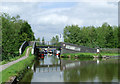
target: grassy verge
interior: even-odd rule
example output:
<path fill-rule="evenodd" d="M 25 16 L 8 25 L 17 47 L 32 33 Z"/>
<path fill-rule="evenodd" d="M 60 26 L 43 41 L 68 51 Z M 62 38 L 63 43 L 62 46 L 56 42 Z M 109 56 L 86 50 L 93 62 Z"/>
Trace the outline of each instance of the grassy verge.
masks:
<path fill-rule="evenodd" d="M 98 53 L 100 54 L 92 53 L 65 53 L 67 54 L 63 54 L 60 56 L 69 57 L 75 57 L 76 56 L 80 58 L 86 58 L 100 55 L 103 56 L 118 56 L 118 53 Z"/>
<path fill-rule="evenodd" d="M 27 50 L 27 48 L 31 47 L 32 46 L 27 46 L 25 50 L 22 55 L 14 57 L 15 58 L 11 58 L 8 62 L 8 60 L 4 60 L 0 62 L 0 65 L 7 64 L 7 63 L 18 59 L 24 56 L 25 56 L 25 54 Z"/>
<path fill-rule="evenodd" d="M 103 56 L 103 55 L 110 56 L 118 56 L 118 53 L 99 53 Z"/>
<path fill-rule="evenodd" d="M 101 51 L 99 52 L 104 53 L 118 53 L 120 49 L 116 48 L 103 48 L 99 50 Z"/>
<path fill-rule="evenodd" d="M 19 63 L 14 64 L 1 72 L 0 73 L 1 75 L 2 73 L 2 79 L 0 79 L 0 83 L 8 81 L 10 78 L 10 77 L 15 76 L 19 76 L 19 73 L 24 71 L 24 68 L 25 70 L 27 66 L 30 66 L 33 61 L 35 56 L 30 53 L 28 57 L 29 58 L 27 58 L 23 60 L 18 62 Z"/>

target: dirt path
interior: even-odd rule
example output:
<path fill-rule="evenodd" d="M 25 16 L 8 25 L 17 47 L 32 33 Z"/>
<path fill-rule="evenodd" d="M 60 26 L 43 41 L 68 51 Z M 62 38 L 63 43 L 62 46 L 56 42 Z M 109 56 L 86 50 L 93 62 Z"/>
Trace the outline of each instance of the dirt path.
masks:
<path fill-rule="evenodd" d="M 29 49 L 32 47 L 28 48 L 26 53 L 25 56 L 22 57 L 16 60 L 3 65 L 0 65 L 0 72 L 5 69 L 14 64 L 22 60 L 27 58 L 29 54 Z"/>

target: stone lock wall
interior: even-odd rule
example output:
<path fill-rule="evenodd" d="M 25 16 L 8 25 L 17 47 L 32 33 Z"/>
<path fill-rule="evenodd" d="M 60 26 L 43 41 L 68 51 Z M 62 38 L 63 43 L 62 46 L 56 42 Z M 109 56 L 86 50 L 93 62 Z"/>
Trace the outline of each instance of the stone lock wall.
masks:
<path fill-rule="evenodd" d="M 69 43 L 66 43 L 62 42 L 61 45 L 61 54 L 66 53 L 81 53 L 79 52 L 86 53 L 96 53 L 97 51 L 98 50 L 94 48 L 90 48 L 85 46 L 81 46 Z"/>

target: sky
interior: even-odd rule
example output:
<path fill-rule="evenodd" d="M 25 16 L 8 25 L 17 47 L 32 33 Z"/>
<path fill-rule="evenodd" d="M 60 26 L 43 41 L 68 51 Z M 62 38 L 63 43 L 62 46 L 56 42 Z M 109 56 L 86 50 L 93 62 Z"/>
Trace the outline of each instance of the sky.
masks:
<path fill-rule="evenodd" d="M 0 8 L 2 8 L 0 11 L 0 12 L 4 12 L 7 13 L 12 16 L 20 15 L 21 19 L 25 20 L 29 21 L 28 22 L 31 26 L 33 31 L 36 38 L 40 37 L 42 40 L 42 37 L 44 37 L 46 41 L 50 41 L 50 40 L 53 36 L 63 34 L 63 28 L 64 30 L 65 26 L 72 25 L 78 25 L 79 27 L 88 26 L 92 26 L 90 25 L 96 26 L 100 26 L 105 22 L 106 22 L 112 26 L 114 25 L 118 25 L 118 2 L 104 1 L 106 0 L 97 2 L 92 1 L 92 2 L 84 0 L 83 2 L 83 0 L 80 2 L 68 1 L 64 2 L 58 2 L 54 1 L 50 2 L 42 2 L 44 1 L 35 2 L 29 1 L 31 2 L 26 1 L 20 2 L 10 2 L 12 1 L 6 2 L 2 2 L 2 4 L 0 4 Z"/>

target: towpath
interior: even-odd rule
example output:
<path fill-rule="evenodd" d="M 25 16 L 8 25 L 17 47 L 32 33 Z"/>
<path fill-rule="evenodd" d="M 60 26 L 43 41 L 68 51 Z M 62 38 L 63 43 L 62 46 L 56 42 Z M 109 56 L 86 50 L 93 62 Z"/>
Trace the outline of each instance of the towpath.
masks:
<path fill-rule="evenodd" d="M 3 70 L 16 63 L 27 58 L 29 55 L 29 51 L 31 48 L 32 47 L 28 48 L 26 53 L 25 56 L 22 57 L 14 61 L 12 61 L 6 64 L 2 65 L 0 65 L 0 72 Z"/>

